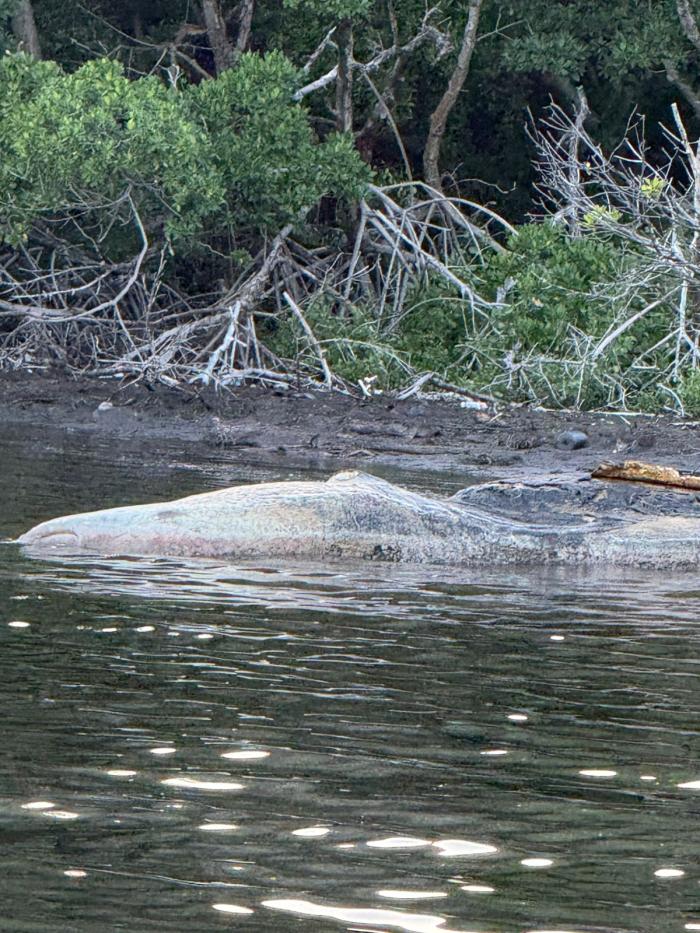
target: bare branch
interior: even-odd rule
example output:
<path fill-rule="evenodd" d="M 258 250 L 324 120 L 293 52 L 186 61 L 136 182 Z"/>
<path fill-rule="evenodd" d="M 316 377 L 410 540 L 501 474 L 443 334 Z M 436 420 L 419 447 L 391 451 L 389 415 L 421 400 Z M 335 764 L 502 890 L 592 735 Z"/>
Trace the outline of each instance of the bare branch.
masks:
<path fill-rule="evenodd" d="M 403 161 L 405 173 L 410 184 L 413 181 L 411 168 L 407 153 L 402 140 L 398 126 L 387 103 L 380 93 L 370 76 L 368 72 L 363 72 L 363 76 L 366 82 L 375 96 L 380 114 L 384 117 L 391 127 L 400 153 Z"/>
<path fill-rule="evenodd" d="M 333 380 L 332 375 L 323 350 L 299 307 L 286 290 L 283 294 L 284 299 L 299 322 L 307 337 L 316 352 L 324 374 L 324 382 L 327 388 L 331 388 Z"/>
<path fill-rule="evenodd" d="M 338 74 L 338 66 L 336 65 L 330 71 L 304 86 L 296 91 L 293 96 L 293 100 L 299 102 L 305 97 L 314 92 L 328 86 L 336 81 Z"/>
<path fill-rule="evenodd" d="M 422 183 L 384 188 L 372 185 L 361 207 L 352 251 L 330 246 L 305 247 L 291 239 L 292 226 L 286 226 L 266 248 L 262 247 L 233 285 L 205 295 L 182 295 L 166 277 L 167 244 L 150 247 L 130 191 L 106 205 L 88 204 L 76 192 L 72 220 L 83 247 L 63 243 L 49 227 L 40 244 L 13 249 L 0 247 L 0 365 L 22 366 L 57 357 L 71 370 L 181 386 L 197 382 L 222 388 L 253 379 L 266 384 L 306 384 L 347 391 L 347 385 L 332 371 L 328 349 L 357 365 L 370 358 L 405 380 L 416 378 L 408 357 L 391 343 L 392 332 L 406 315 L 423 313 L 413 297 L 424 276 L 443 280 L 454 291 L 445 301 L 466 301 L 466 314 L 487 324 L 494 304 L 478 292 L 478 278 L 468 273 L 475 254 L 499 248 L 486 230 L 479 231 L 479 221 L 499 222 L 488 208 L 480 215 L 478 205 L 447 198 Z M 298 323 L 312 352 L 282 360 L 265 341 L 268 330 L 258 332 L 256 321 L 271 319 L 284 326 L 291 318 Z M 140 249 L 132 261 L 115 264 L 103 260 L 99 246 L 114 223 L 129 223 L 140 233 Z M 352 327 L 353 317 L 365 322 L 361 336 L 340 327 L 338 335 L 321 339 L 308 312 L 313 305 L 331 307 L 327 313 Z M 371 369 L 357 381 L 371 394 L 379 377 Z M 374 309 L 370 332 L 366 331 L 367 309 Z M 433 384 L 445 375 L 436 373 Z"/>
<path fill-rule="evenodd" d="M 415 36 L 402 46 L 395 44 L 379 53 L 366 63 L 357 62 L 353 57 L 347 64 L 353 71 L 358 70 L 364 74 L 373 74 L 389 61 L 408 55 L 422 45 L 429 43 L 434 45 L 440 57 L 447 53 L 451 48 L 451 39 L 429 22 L 436 11 L 434 7 L 425 14 L 421 26 Z M 339 73 L 339 65 L 336 65 L 326 73 L 295 92 L 292 99 L 299 101 L 310 94 L 337 81 Z M 306 74 L 324 51 L 330 45 L 338 30 L 337 25 L 327 35 L 308 61 L 302 72 Z"/>

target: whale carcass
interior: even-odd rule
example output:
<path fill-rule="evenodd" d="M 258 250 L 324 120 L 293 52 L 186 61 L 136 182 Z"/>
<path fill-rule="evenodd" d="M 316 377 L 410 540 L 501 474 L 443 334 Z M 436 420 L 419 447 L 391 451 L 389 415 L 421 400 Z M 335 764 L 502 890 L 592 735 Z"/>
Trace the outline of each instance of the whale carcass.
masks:
<path fill-rule="evenodd" d="M 323 560 L 371 560 L 418 563 L 457 564 L 589 563 L 662 568 L 696 568 L 700 557 L 700 505 L 695 495 L 633 484 L 601 482 L 589 478 L 527 483 L 494 483 L 466 488 L 450 498 L 421 494 L 359 472 L 342 472 L 324 481 L 296 481 L 237 486 L 163 503 L 127 506 L 57 518 L 36 526 L 18 540 L 34 553 L 67 549 L 112 556 L 143 555 L 223 557 L 242 559 L 266 557 Z"/>

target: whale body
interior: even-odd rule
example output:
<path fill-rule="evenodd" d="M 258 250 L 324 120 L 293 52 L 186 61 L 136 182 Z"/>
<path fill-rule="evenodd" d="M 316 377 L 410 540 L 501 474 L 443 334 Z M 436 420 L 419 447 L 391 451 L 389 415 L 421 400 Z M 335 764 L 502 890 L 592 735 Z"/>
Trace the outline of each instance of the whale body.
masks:
<path fill-rule="evenodd" d="M 666 568 L 696 568 L 700 557 L 700 506 L 695 496 L 593 481 L 488 484 L 467 488 L 449 499 L 410 491 L 361 472 L 342 472 L 324 481 L 296 481 L 237 486 L 167 502 L 113 508 L 52 519 L 36 526 L 18 539 L 32 554 L 64 550 L 85 551 L 108 556 L 183 556 L 245 559 L 266 557 L 321 560 L 366 560 L 444 564 L 596 564 Z"/>

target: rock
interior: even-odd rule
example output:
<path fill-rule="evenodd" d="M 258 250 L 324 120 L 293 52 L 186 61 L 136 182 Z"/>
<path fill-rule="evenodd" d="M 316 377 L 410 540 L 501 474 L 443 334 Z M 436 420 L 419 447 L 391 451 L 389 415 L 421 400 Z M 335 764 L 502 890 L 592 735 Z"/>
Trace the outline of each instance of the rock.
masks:
<path fill-rule="evenodd" d="M 578 430 L 568 430 L 562 432 L 557 436 L 555 444 L 558 449 L 567 450 L 576 450 L 587 446 L 589 442 L 588 434 Z"/>
<path fill-rule="evenodd" d="M 641 449 L 649 449 L 655 447 L 656 438 L 653 433 L 646 432 L 639 435 L 636 440 L 636 446 Z"/>

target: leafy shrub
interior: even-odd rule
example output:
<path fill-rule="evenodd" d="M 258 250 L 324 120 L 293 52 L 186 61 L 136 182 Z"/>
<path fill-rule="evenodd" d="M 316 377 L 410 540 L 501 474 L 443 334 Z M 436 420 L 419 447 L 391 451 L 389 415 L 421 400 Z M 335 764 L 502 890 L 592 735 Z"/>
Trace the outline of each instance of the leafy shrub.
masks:
<path fill-rule="evenodd" d="M 635 261 L 611 238 L 592 231 L 582 236 L 570 236 L 565 228 L 548 223 L 525 225 L 509 240 L 503 253 L 491 253 L 483 266 L 467 270 L 479 292 L 494 302 L 494 308 L 475 310 L 437 283 L 428 283 L 415 292 L 409 314 L 402 320 L 397 343 L 416 366 L 441 372 L 452 381 L 466 385 L 489 387 L 495 394 L 514 399 L 547 401 L 551 405 L 603 406 L 615 395 L 616 383 L 623 382 L 632 396 L 647 389 L 651 378 L 649 369 L 629 370 L 645 344 L 651 347 L 662 335 L 666 309 L 662 306 L 626 331 L 600 356 L 581 365 L 587 355 L 624 311 L 610 297 L 611 288 Z M 641 287 L 632 307 L 624 310 L 626 316 L 643 307 L 650 298 Z"/>
<path fill-rule="evenodd" d="M 314 137 L 305 110 L 291 101 L 298 82 L 297 70 L 283 54 L 274 52 L 263 58 L 252 54 L 244 55 L 236 68 L 225 71 L 216 81 L 206 81 L 188 90 L 188 103 L 191 114 L 205 129 L 210 145 L 213 164 L 224 184 L 227 202 L 237 225 L 274 229 L 289 221 L 299 221 L 323 195 L 358 195 L 370 174 L 354 150 L 351 137 L 333 134 L 321 145 Z"/>
<path fill-rule="evenodd" d="M 357 193 L 369 174 L 346 137 L 334 136 L 319 144 L 311 131 L 305 111 L 291 99 L 297 72 L 282 54 L 275 53 L 263 58 L 250 54 L 243 57 L 238 67 L 198 86 L 176 91 L 153 76 L 129 81 L 118 62 L 94 60 L 67 75 L 55 63 L 36 62 L 23 55 L 7 55 L 0 60 L 0 237 L 18 243 L 37 221 L 110 216 L 117 200 L 129 190 L 148 230 L 175 240 L 190 240 L 225 214 L 240 236 L 249 236 L 299 218 L 324 195 Z"/>
<path fill-rule="evenodd" d="M 683 376 L 677 388 L 677 393 L 683 404 L 686 414 L 695 417 L 700 416 L 700 372 L 696 369 Z"/>
<path fill-rule="evenodd" d="M 646 346 L 651 348 L 665 332 L 669 310 L 661 305 L 618 337 L 607 350 L 593 359 L 590 352 L 624 313 L 627 317 L 650 300 L 642 288 L 631 307 L 619 308 L 609 291 L 635 260 L 615 242 L 595 231 L 573 238 L 564 228 L 548 224 L 532 224 L 522 227 L 507 243 L 505 252 L 488 255 L 484 264 L 458 270 L 463 277 L 472 279 L 479 293 L 494 301 L 493 307 L 474 309 L 443 281 L 429 275 L 415 286 L 400 320 L 379 321 L 374 308 L 341 311 L 331 304 L 314 304 L 308 321 L 326 349 L 329 361 L 337 373 L 351 380 L 376 375 L 378 387 L 392 388 L 405 383 L 408 371 L 434 371 L 453 383 L 474 388 L 485 388 L 502 398 L 545 402 L 557 406 L 604 407 L 625 391 L 627 404 L 654 408 L 663 404 L 657 385 L 662 360 L 653 356 L 642 366 L 631 367 Z M 287 356 L 311 351 L 301 328 L 291 319 L 283 324 L 277 338 L 285 342 Z M 689 383 L 686 394 L 690 399 L 694 383 Z"/>
<path fill-rule="evenodd" d="M 0 145 L 4 154 L 0 166 L 0 232 L 10 241 L 26 236 L 36 220 L 49 217 L 56 222 L 74 215 L 108 214 L 125 191 L 131 190 L 149 229 L 163 223 L 170 234 L 190 233 L 223 201 L 225 190 L 211 158 L 211 143 L 203 129 L 187 117 L 177 96 L 154 77 L 131 81 L 124 77 L 120 64 L 104 60 L 90 62 L 71 74 L 64 74 L 58 66 L 17 55 L 0 59 Z"/>

